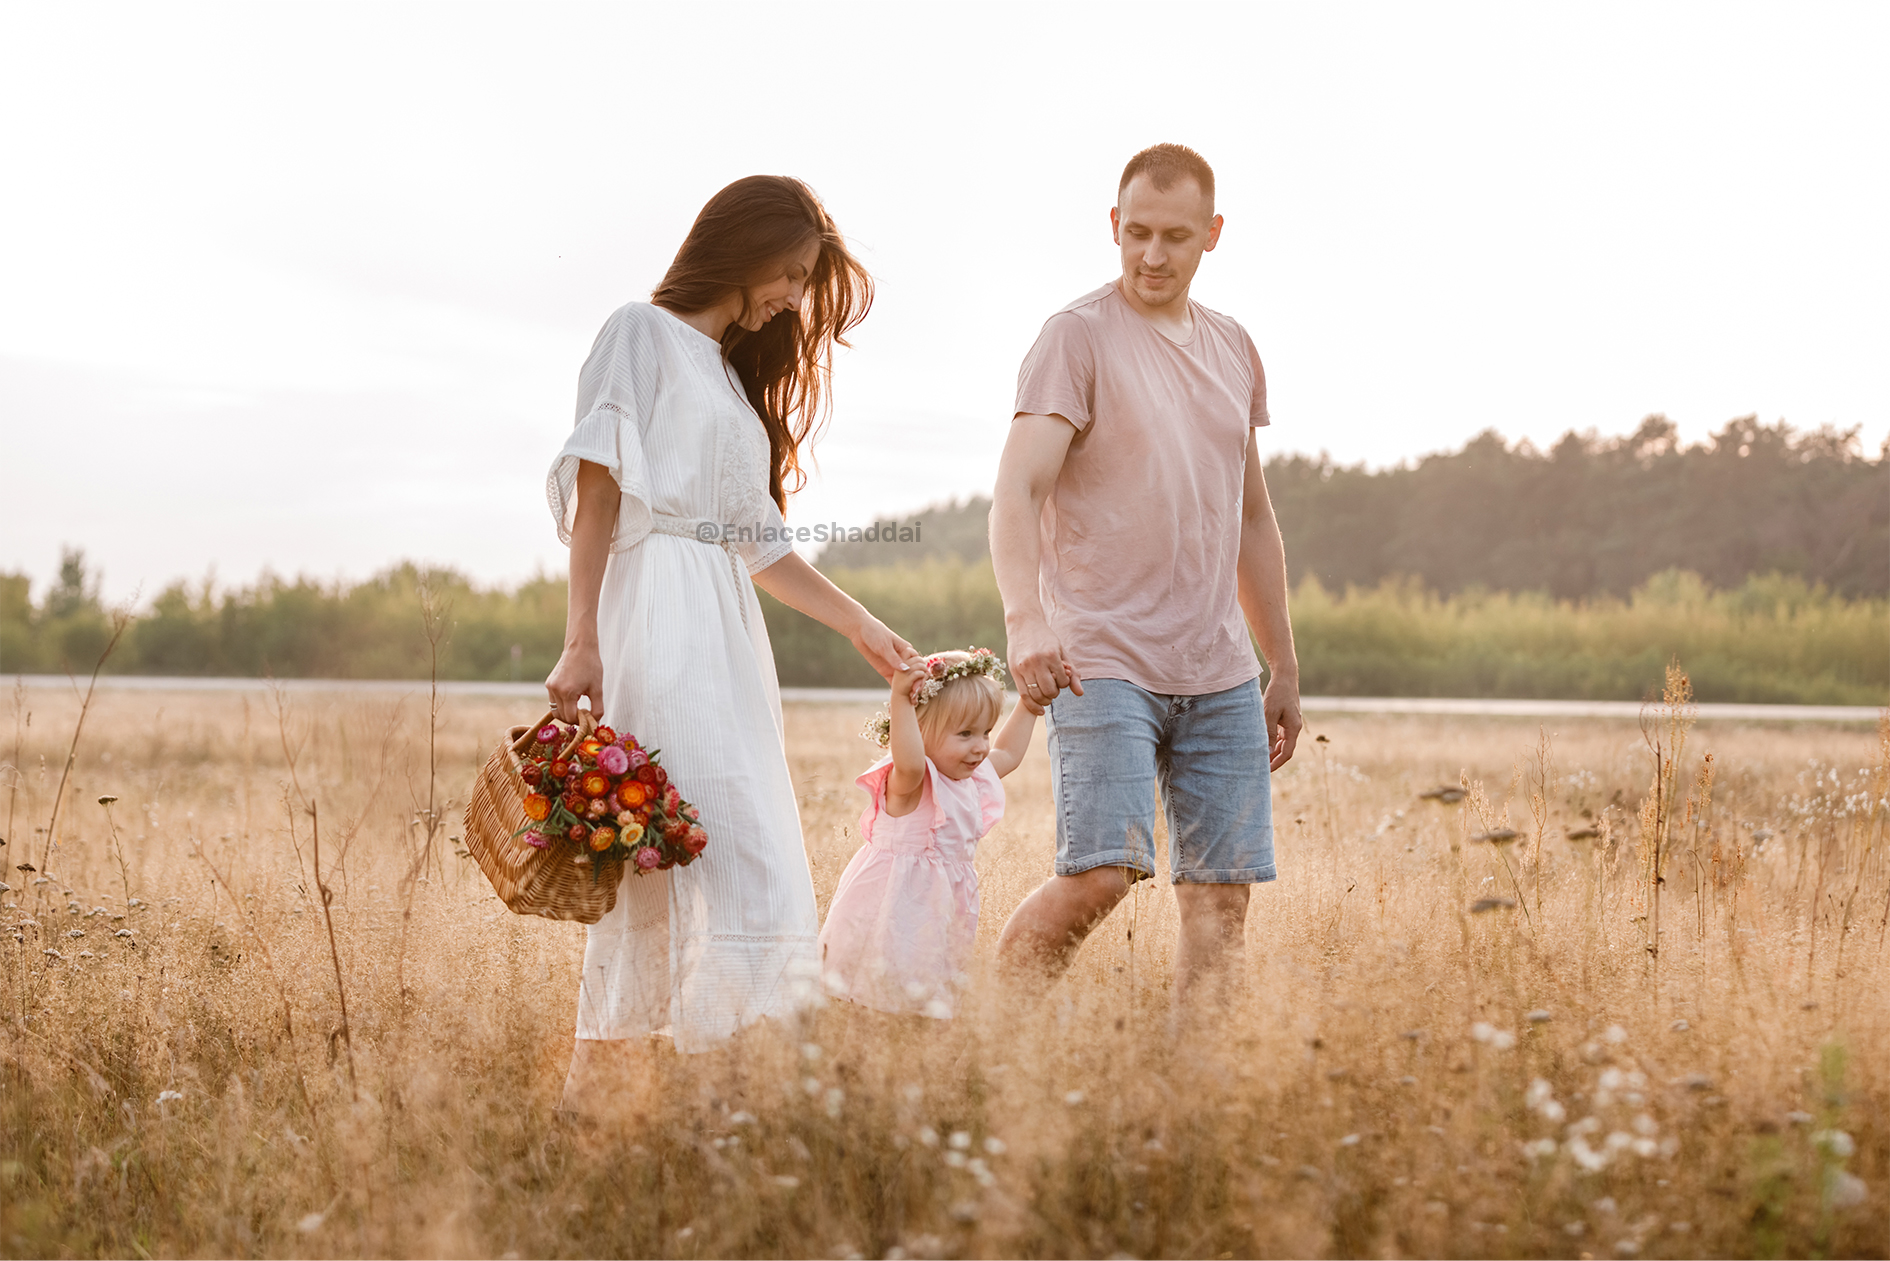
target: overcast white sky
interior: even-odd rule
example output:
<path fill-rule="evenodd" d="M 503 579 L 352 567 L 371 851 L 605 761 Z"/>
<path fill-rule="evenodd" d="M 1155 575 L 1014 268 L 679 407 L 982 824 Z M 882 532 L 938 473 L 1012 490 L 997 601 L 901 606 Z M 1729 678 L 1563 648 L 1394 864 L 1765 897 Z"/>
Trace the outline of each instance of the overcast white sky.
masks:
<path fill-rule="evenodd" d="M 453 565 L 484 581 L 510 581 L 565 562 L 543 502 L 542 475 L 571 422 L 576 373 L 600 323 L 620 303 L 646 298 L 703 200 L 733 177 L 793 173 L 814 185 L 880 280 L 880 301 L 837 367 L 837 406 L 793 519 L 858 521 L 989 488 L 1009 415 L 1016 367 L 1046 315 L 1114 274 L 1106 215 L 1126 157 L 1156 140 L 1191 143 L 1216 166 L 1227 230 L 1197 279 L 1195 297 L 1244 321 L 1267 362 L 1275 424 L 1262 445 L 1381 465 L 1456 446 L 1484 427 L 1546 443 L 1571 427 L 1620 434 L 1659 410 L 1695 439 L 1737 415 L 1861 428 L 1873 454 L 1890 424 L 1890 6 L 1591 5 L 369 5 L 56 5 L 0 7 L 0 567 L 50 577 L 62 542 L 85 547 L 114 599 L 182 577 L 251 582 L 260 570 L 360 578 L 401 557 Z"/>

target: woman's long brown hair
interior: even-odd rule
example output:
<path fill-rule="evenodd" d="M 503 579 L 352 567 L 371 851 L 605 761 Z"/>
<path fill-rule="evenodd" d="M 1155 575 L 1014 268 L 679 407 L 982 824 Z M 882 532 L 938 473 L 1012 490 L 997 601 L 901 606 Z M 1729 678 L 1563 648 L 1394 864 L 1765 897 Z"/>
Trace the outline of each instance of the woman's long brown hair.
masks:
<path fill-rule="evenodd" d="M 703 207 L 651 301 L 683 315 L 708 309 L 745 290 L 779 275 L 789 259 L 812 240 L 820 241 L 819 258 L 805 288 L 799 311 L 783 310 L 753 333 L 731 321 L 721 343 L 767 433 L 771 450 L 770 495 L 785 513 L 787 493 L 805 484 L 799 449 L 819 430 L 829 385 L 832 345 L 848 345 L 844 334 L 866 316 L 873 298 L 873 281 L 863 266 L 850 255 L 837 228 L 811 189 L 797 179 L 778 176 L 750 176 L 728 185 Z"/>

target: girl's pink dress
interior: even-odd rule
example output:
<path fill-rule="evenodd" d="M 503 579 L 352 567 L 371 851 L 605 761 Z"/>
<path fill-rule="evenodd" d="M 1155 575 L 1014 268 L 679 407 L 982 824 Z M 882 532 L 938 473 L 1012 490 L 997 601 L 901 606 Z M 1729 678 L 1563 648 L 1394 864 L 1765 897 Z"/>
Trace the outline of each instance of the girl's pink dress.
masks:
<path fill-rule="evenodd" d="M 1002 818 L 1005 796 L 998 776 L 988 760 L 964 781 L 945 777 L 927 758 L 920 801 L 910 813 L 896 818 L 885 814 L 885 790 L 893 765 L 888 757 L 855 780 L 871 799 L 859 822 L 864 841 L 844 870 L 819 939 L 823 974 L 830 993 L 878 1010 L 950 1018 L 974 950 L 979 909 L 978 880 L 973 865 L 976 842 Z"/>

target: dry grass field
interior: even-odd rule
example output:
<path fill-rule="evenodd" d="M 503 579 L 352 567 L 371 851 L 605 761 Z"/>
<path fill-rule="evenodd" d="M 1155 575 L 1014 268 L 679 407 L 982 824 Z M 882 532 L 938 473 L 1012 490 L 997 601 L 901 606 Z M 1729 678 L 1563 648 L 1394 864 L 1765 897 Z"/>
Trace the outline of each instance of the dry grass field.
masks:
<path fill-rule="evenodd" d="M 1063 983 L 1028 1001 L 985 983 L 949 1027 L 878 1020 L 836 1003 L 688 1060 L 654 1050 L 626 1062 L 612 1120 L 595 1128 L 558 1120 L 584 930 L 506 914 L 452 840 L 475 765 L 502 724 L 535 716 L 495 702 L 454 699 L 437 718 L 439 827 L 429 835 L 427 702 L 299 693 L 280 717 L 255 696 L 103 691 L 87 713 L 47 858 L 46 835 L 80 710 L 73 694 L 24 692 L 0 732 L 7 891 L 0 900 L 0 1251 L 10 1255 L 1288 1256 L 1882 1256 L 1890 1252 L 1890 870 L 1885 845 L 1886 735 L 1861 729 L 1696 725 L 1660 780 L 1634 723 L 1354 717 L 1321 721 L 1275 786 L 1281 880 L 1256 891 L 1236 1002 L 1196 1031 L 1174 1032 L 1167 1003 L 1174 902 L 1162 881 L 1144 883 L 1096 933 Z M 856 841 L 859 711 L 810 705 L 789 710 L 789 746 L 822 906 Z M 984 958 L 1011 909 L 1047 871 L 1054 840 L 1041 735 L 982 851 Z M 1470 839 L 1505 826 L 1521 835 L 1505 846 Z M 1456 803 L 1418 794 L 1463 785 Z"/>

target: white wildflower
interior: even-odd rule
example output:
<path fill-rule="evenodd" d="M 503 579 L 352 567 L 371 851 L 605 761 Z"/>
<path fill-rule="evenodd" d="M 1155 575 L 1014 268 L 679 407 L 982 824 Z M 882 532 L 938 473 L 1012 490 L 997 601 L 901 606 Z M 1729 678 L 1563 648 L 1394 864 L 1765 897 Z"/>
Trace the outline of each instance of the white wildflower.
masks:
<path fill-rule="evenodd" d="M 1868 1186 L 1862 1179 L 1841 1169 L 1831 1168 L 1826 1171 L 1825 1186 L 1825 1198 L 1831 1206 L 1839 1208 L 1851 1208 L 1863 1203 L 1868 1197 Z"/>
<path fill-rule="evenodd" d="M 949 1140 L 950 1147 L 956 1150 L 968 1150 L 971 1145 L 971 1135 L 964 1131 L 956 1131 L 951 1134 Z"/>
<path fill-rule="evenodd" d="M 1812 1143 L 1825 1150 L 1827 1154 L 1837 1159 L 1846 1159 L 1853 1154 L 1855 1147 L 1852 1137 L 1843 1130 L 1827 1130 L 1815 1131 L 1811 1136 Z"/>
<path fill-rule="evenodd" d="M 1606 1168 L 1610 1158 L 1607 1153 L 1594 1151 L 1580 1135 L 1568 1140 L 1565 1149 L 1584 1172 L 1594 1173 Z"/>

